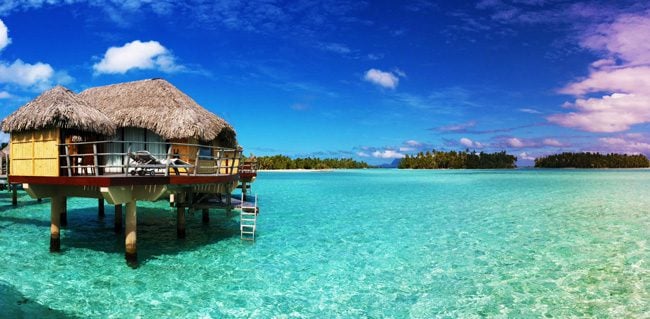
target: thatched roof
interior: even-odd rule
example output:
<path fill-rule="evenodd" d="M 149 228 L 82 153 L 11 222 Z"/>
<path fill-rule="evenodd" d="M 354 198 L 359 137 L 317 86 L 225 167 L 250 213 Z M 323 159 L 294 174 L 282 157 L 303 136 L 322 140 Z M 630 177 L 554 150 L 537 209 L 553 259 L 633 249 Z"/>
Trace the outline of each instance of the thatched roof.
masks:
<path fill-rule="evenodd" d="M 115 134 L 115 125 L 108 117 L 66 88 L 62 86 L 57 86 L 41 94 L 33 100 L 21 107 L 2 121 L 2 130 L 6 132 L 17 132 L 29 130 L 36 130 L 51 127 L 57 127 L 101 134 L 110 136 Z"/>
<path fill-rule="evenodd" d="M 192 99 L 167 81 L 160 79 L 144 80 L 117 84 L 87 89 L 78 95 L 96 107 L 110 118 L 119 127 L 136 127 L 149 129 L 165 139 L 188 138 L 194 138 L 204 141 L 210 141 L 216 138 L 225 127 L 234 131 L 230 125 L 224 120 L 203 108 Z"/>

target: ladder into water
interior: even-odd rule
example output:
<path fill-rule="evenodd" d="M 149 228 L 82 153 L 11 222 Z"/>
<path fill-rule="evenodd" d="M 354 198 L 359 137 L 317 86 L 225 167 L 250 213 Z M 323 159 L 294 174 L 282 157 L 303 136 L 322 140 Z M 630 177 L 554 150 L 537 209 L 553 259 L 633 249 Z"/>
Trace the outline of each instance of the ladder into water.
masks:
<path fill-rule="evenodd" d="M 258 213 L 257 195 L 254 196 L 254 201 L 250 203 L 244 200 L 244 195 L 242 192 L 240 211 L 240 223 L 241 239 L 244 240 L 255 241 L 256 222 Z"/>

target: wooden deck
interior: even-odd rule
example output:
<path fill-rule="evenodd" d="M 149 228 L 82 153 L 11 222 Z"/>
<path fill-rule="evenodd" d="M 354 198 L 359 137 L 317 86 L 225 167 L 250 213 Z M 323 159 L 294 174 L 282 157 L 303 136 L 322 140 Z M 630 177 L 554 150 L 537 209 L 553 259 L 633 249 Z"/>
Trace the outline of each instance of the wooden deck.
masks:
<path fill-rule="evenodd" d="M 228 183 L 239 179 L 239 175 L 213 175 L 177 176 L 126 176 L 120 175 L 85 176 L 59 177 L 37 176 L 9 176 L 9 183 L 23 184 L 24 183 L 38 185 L 56 185 L 79 186 L 96 186 L 101 187 L 118 186 L 141 185 L 180 185 L 203 184 Z"/>

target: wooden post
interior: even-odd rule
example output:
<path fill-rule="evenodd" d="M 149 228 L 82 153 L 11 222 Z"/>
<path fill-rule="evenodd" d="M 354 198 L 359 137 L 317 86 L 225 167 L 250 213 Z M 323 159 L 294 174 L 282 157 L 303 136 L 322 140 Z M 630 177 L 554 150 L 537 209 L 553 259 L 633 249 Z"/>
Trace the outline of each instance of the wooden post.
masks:
<path fill-rule="evenodd" d="M 50 252 L 60 252 L 60 221 L 62 206 L 64 201 L 63 197 L 57 196 L 51 197 L 51 223 L 50 248 Z"/>
<path fill-rule="evenodd" d="M 137 250 L 136 241 L 137 221 L 136 202 L 134 199 L 133 201 L 126 203 L 125 238 L 125 257 L 128 264 L 137 264 Z"/>
<path fill-rule="evenodd" d="M 209 223 L 210 218 L 209 217 L 209 210 L 208 208 L 204 208 L 202 211 L 202 222 L 206 224 Z"/>
<path fill-rule="evenodd" d="M 60 224 L 62 227 L 66 227 L 67 225 L 67 197 L 63 197 L 65 196 L 61 197 L 60 212 Z"/>
<path fill-rule="evenodd" d="M 37 198 L 37 202 L 40 203 L 42 202 L 42 198 Z"/>
<path fill-rule="evenodd" d="M 181 205 L 177 205 L 177 238 L 182 239 L 186 237 L 185 222 L 185 207 Z"/>
<path fill-rule="evenodd" d="M 231 194 L 229 191 L 226 195 L 226 216 L 230 217 L 231 215 L 232 207 L 231 198 Z"/>
<path fill-rule="evenodd" d="M 12 190 L 12 204 L 13 206 L 17 206 L 18 201 L 17 200 L 17 184 L 11 184 Z"/>
<path fill-rule="evenodd" d="M 245 201 L 247 200 L 246 196 L 247 190 L 247 184 L 244 180 L 244 182 L 242 182 L 242 200 Z"/>
<path fill-rule="evenodd" d="M 99 198 L 98 201 L 98 214 L 99 218 L 103 218 L 105 217 L 105 213 L 104 200 L 103 198 Z"/>
<path fill-rule="evenodd" d="M 114 231 L 119 234 L 122 230 L 122 222 L 123 224 L 122 217 L 122 206 L 123 205 L 119 204 L 114 206 L 115 215 L 114 222 Z"/>

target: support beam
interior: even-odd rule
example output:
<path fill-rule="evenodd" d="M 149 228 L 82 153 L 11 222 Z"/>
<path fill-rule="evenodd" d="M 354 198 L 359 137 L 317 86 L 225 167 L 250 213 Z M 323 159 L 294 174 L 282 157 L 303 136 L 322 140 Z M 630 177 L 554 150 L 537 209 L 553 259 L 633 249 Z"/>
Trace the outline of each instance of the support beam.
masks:
<path fill-rule="evenodd" d="M 247 191 L 247 184 L 244 180 L 244 182 L 242 182 L 242 197 L 243 201 L 244 201 L 248 200 L 246 199 Z"/>
<path fill-rule="evenodd" d="M 98 216 L 99 218 L 103 218 L 105 217 L 105 213 L 104 200 L 103 198 L 99 198 L 98 201 Z"/>
<path fill-rule="evenodd" d="M 60 252 L 60 219 L 61 213 L 64 197 L 59 196 L 51 197 L 51 211 L 50 248 L 50 252 Z"/>
<path fill-rule="evenodd" d="M 60 211 L 60 225 L 63 227 L 67 227 L 67 197 L 64 196 L 60 198 L 62 199 Z"/>
<path fill-rule="evenodd" d="M 230 192 L 229 192 L 227 193 L 226 194 L 226 215 L 227 217 L 231 217 L 232 205 L 231 199 L 232 196 Z"/>
<path fill-rule="evenodd" d="M 186 237 L 185 222 L 185 209 L 182 205 L 178 205 L 180 206 L 177 206 L 177 238 L 182 239 Z"/>
<path fill-rule="evenodd" d="M 122 231 L 123 215 L 122 210 L 122 206 L 123 205 L 119 204 L 114 206 L 115 217 L 114 220 L 114 229 L 115 233 L 119 233 Z"/>
<path fill-rule="evenodd" d="M 9 187 L 12 187 L 12 204 L 13 206 L 17 206 L 17 184 L 13 184 Z"/>
<path fill-rule="evenodd" d="M 126 232 L 125 241 L 125 256 L 126 260 L 129 265 L 136 265 L 137 263 L 136 233 L 137 229 L 137 222 L 136 201 L 134 200 L 126 203 L 125 234 Z"/>
<path fill-rule="evenodd" d="M 202 222 L 206 224 L 209 223 L 210 218 L 209 215 L 209 209 L 205 208 L 202 211 Z"/>

